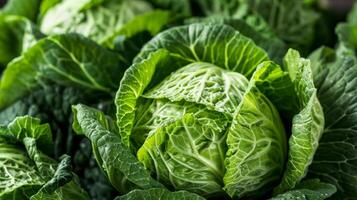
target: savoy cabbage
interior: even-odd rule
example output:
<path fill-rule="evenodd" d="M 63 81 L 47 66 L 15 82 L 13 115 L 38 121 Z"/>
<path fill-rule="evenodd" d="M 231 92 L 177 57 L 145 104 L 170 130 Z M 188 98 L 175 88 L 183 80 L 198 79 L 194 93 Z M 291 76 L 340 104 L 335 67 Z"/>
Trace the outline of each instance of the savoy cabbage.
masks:
<path fill-rule="evenodd" d="M 345 18 L 317 1 L 281 0 L 47 0 L 7 0 L 0 3 L 0 199 L 39 200 L 106 199 L 168 199 L 255 199 L 292 200 L 355 199 L 357 195 L 357 134 L 356 130 L 357 74 L 357 4 Z"/>

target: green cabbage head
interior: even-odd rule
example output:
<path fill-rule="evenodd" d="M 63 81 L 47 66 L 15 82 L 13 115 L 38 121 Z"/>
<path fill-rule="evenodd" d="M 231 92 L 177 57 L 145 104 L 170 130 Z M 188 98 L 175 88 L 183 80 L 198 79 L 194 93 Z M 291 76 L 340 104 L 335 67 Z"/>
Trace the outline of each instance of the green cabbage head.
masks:
<path fill-rule="evenodd" d="M 279 194 L 294 188 L 303 179 L 312 160 L 324 127 L 324 120 L 322 108 L 317 98 L 310 67 L 310 61 L 300 57 L 297 51 L 289 50 L 283 60 L 284 65 L 280 66 L 269 59 L 267 53 L 250 39 L 229 26 L 208 24 L 192 24 L 166 30 L 159 34 L 145 45 L 131 67 L 125 72 L 115 99 L 117 108 L 116 123 L 118 130 L 109 132 L 97 127 L 109 127 L 107 122 L 98 122 L 84 119 L 92 117 L 103 120 L 102 114 L 80 111 L 86 109 L 79 105 L 74 107 L 76 121 L 74 125 L 78 132 L 84 132 L 92 141 L 98 162 L 106 172 L 113 185 L 119 190 L 124 189 L 123 182 L 131 183 L 128 191 L 134 188 L 143 189 L 163 187 L 172 191 L 185 190 L 209 198 L 259 198 Z M 151 178 L 143 178 L 147 173 Z"/>
<path fill-rule="evenodd" d="M 232 197 L 257 196 L 263 195 L 274 188 L 276 192 L 284 191 L 293 188 L 304 176 L 311 161 L 323 129 L 324 121 L 322 109 L 316 96 L 316 90 L 314 86 L 309 61 L 299 57 L 296 51 L 290 50 L 284 58 L 284 69 L 270 60 L 263 50 L 237 31 L 225 25 L 212 25 L 194 24 L 168 30 L 158 35 L 144 47 L 132 66 L 125 74 L 116 98 L 118 126 L 122 141 L 137 153 L 137 157 L 159 182 L 176 190 L 186 190 L 208 197 L 227 194 Z"/>

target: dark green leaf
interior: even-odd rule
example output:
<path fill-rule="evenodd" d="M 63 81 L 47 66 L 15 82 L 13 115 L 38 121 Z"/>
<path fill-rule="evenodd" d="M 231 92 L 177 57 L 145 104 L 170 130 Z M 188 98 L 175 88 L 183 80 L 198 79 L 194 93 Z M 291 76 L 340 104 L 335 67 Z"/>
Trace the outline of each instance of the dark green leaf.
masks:
<path fill-rule="evenodd" d="M 39 150 L 39 146 L 46 151 L 50 151 L 43 146 L 51 145 L 51 142 L 43 136 L 52 137 L 48 125 L 41 125 L 37 119 L 25 116 L 24 117 L 16 118 L 13 122 L 9 124 L 7 128 L 1 126 L 0 137 L 0 150 L 2 155 L 0 159 L 3 165 L 0 171 L 1 176 L 0 185 L 0 199 L 17 199 L 21 200 L 32 199 L 38 199 L 35 193 L 52 195 L 52 193 L 60 194 L 58 197 L 72 196 L 73 194 L 77 194 L 78 199 L 88 200 L 87 194 L 74 182 L 70 182 L 73 177 L 70 167 L 70 158 L 67 157 L 58 165 L 56 161 Z"/>
<path fill-rule="evenodd" d="M 69 156 L 64 156 L 61 161 L 58 165 L 56 170 L 49 181 L 41 187 L 41 188 L 35 195 L 31 196 L 30 200 L 54 200 L 52 199 L 61 200 L 73 199 L 80 200 L 88 200 L 89 198 L 87 194 L 73 181 L 74 177 L 71 166 L 71 161 Z"/>
<path fill-rule="evenodd" d="M 239 19 L 243 20 L 257 31 L 261 33 L 271 32 L 265 30 L 273 30 L 274 34 L 287 43 L 289 47 L 306 50 L 308 50 L 311 46 L 314 39 L 315 25 L 319 15 L 311 9 L 304 5 L 302 1 L 298 0 L 243 0 L 239 1 L 223 0 L 219 1 L 213 0 L 196 0 L 199 4 L 201 8 L 207 16 L 215 15 Z"/>
<path fill-rule="evenodd" d="M 80 104 L 73 107 L 74 117 L 74 122 L 73 127 L 77 133 L 82 133 L 91 140 L 93 150 L 97 161 L 99 165 L 103 170 L 114 187 L 120 192 L 125 193 L 134 188 L 148 189 L 151 188 L 158 188 L 163 187 L 160 183 L 151 178 L 150 174 L 131 152 L 129 148 L 123 144 L 119 136 L 111 131 L 109 127 L 109 123 L 104 114 L 101 112 L 92 108 Z"/>
<path fill-rule="evenodd" d="M 117 88 L 121 77 L 126 67 L 124 63 L 118 55 L 79 35 L 73 34 L 65 34 L 56 36 L 48 37 L 41 40 L 36 44 L 30 48 L 20 57 L 12 61 L 7 67 L 3 74 L 0 84 L 0 109 L 2 109 L 39 87 L 41 80 L 50 80 L 62 85 L 76 86 L 81 88 L 105 92 L 111 92 Z"/>
<path fill-rule="evenodd" d="M 241 102 L 237 108 L 236 112 L 228 132 L 227 140 L 226 141 L 228 148 L 225 159 L 225 165 L 226 171 L 223 179 L 225 184 L 224 189 L 232 198 L 239 198 L 249 196 L 259 197 L 269 192 L 279 180 L 284 168 L 285 160 L 287 152 L 286 141 L 286 136 L 283 124 L 276 108 L 264 94 L 260 92 L 256 85 L 255 78 L 256 74 L 254 74 Z"/>
<path fill-rule="evenodd" d="M 134 62 L 136 63 L 140 62 L 148 57 L 150 53 L 162 48 L 166 49 L 175 56 L 180 58 L 189 62 L 207 62 L 222 68 L 238 72 L 247 77 L 251 76 L 258 64 L 268 59 L 266 52 L 259 47 L 255 45 L 252 41 L 230 27 L 225 25 L 201 24 L 193 24 L 191 25 L 178 27 L 162 32 L 144 46 L 140 54 L 135 58 Z M 236 57 L 236 59 L 229 59 L 232 57 Z M 246 48 L 239 48 L 244 46 Z"/>
<path fill-rule="evenodd" d="M 264 49 L 268 53 L 270 58 L 279 63 L 283 62 L 281 60 L 287 49 L 287 48 L 283 41 L 276 36 L 270 29 L 266 29 L 261 31 L 250 25 L 245 21 L 241 19 L 236 19 L 227 17 L 225 18 L 221 16 L 212 16 L 214 17 L 200 18 L 192 18 L 186 21 L 186 23 L 194 23 L 198 22 L 202 23 L 225 24 L 231 26 L 245 36 L 251 38 L 256 44 Z M 272 33 L 267 33 L 269 31 Z"/>
<path fill-rule="evenodd" d="M 316 179 L 309 179 L 311 180 L 306 180 L 297 185 L 294 189 L 286 192 L 270 199 L 271 200 L 322 200 L 327 199 L 327 198 L 332 196 L 336 191 L 336 187 L 330 184 L 325 183 L 320 181 Z"/>
<path fill-rule="evenodd" d="M 292 122 L 292 132 L 289 139 L 288 158 L 286 168 L 280 184 L 275 190 L 276 193 L 280 193 L 293 188 L 302 180 L 306 174 L 308 167 L 311 163 L 316 150 L 319 144 L 319 140 L 322 135 L 324 127 L 324 120 L 323 111 L 316 94 L 316 89 L 314 85 L 310 61 L 300 57 L 299 53 L 294 50 L 289 50 L 284 59 L 285 66 L 294 85 L 295 91 L 297 95 L 299 104 L 299 113 L 294 116 Z"/>
<path fill-rule="evenodd" d="M 336 199 L 355 198 L 357 194 L 357 180 L 356 176 L 357 172 L 356 164 L 357 146 L 357 134 L 356 125 L 357 107 L 355 106 L 357 101 L 357 84 L 356 80 L 357 74 L 357 69 L 356 58 L 350 57 L 338 57 L 329 49 L 324 48 L 312 54 L 313 62 L 314 80 L 318 90 L 318 97 L 324 109 L 324 113 L 326 120 L 326 126 L 313 162 L 309 170 L 309 177 L 316 177 L 337 187 L 338 191 L 334 197 Z"/>

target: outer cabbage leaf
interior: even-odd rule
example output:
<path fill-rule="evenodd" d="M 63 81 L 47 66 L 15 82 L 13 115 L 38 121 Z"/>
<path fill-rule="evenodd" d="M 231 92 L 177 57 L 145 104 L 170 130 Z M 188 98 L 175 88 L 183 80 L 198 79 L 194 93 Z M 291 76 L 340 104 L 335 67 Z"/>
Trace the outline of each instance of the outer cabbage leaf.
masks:
<path fill-rule="evenodd" d="M 229 25 L 237 30 L 244 35 L 252 39 L 256 44 L 264 49 L 268 53 L 270 58 L 276 62 L 281 63 L 282 61 L 281 59 L 285 53 L 287 49 L 287 47 L 282 40 L 277 37 L 272 30 L 266 28 L 265 30 L 260 30 L 247 23 L 247 22 L 241 19 L 237 19 L 233 18 L 218 16 L 211 16 L 213 17 L 199 18 L 192 18 L 185 21 L 187 23 L 198 23 L 196 22 L 205 23 L 224 24 Z M 272 33 L 266 33 L 270 31 Z"/>
<path fill-rule="evenodd" d="M 96 161 L 93 154 L 92 149 L 90 142 L 91 141 L 84 137 L 78 145 L 76 149 L 75 155 L 73 157 L 73 164 L 75 173 L 80 177 L 80 182 L 83 187 L 89 194 L 92 200 L 113 200 L 118 194 L 118 193 L 108 180 L 105 173 L 101 170 Z"/>
<path fill-rule="evenodd" d="M 0 38 L 0 65 L 4 65 L 4 66 L 14 58 L 18 56 L 29 48 L 36 43 L 37 40 L 43 36 L 37 28 L 29 20 L 25 18 L 20 16 L 10 15 L 0 15 L 0 31 L 1 29 Z"/>
<path fill-rule="evenodd" d="M 151 6 L 147 2 L 140 0 L 124 0 L 120 1 L 112 0 L 101 1 L 85 0 L 79 0 L 75 2 L 71 0 L 64 0 L 47 10 L 47 11 L 42 18 L 41 23 L 41 31 L 47 34 L 57 34 L 73 32 L 82 34 L 87 37 L 101 43 L 103 42 L 114 33 L 121 29 L 123 25 L 134 18 L 135 16 L 152 10 Z M 63 13 L 67 13 L 64 16 Z"/>
<path fill-rule="evenodd" d="M 210 63 L 229 70 L 238 72 L 247 77 L 250 77 L 259 63 L 268 59 L 267 55 L 261 48 L 257 46 L 248 38 L 242 35 L 231 27 L 223 25 L 215 25 L 211 24 L 207 25 L 201 24 L 193 24 L 191 25 L 178 27 L 162 32 L 144 46 L 140 54 L 135 58 L 134 63 L 138 63 L 147 58 L 150 53 L 162 48 L 166 49 L 171 53 L 180 58 L 189 62 L 198 62 L 198 61 Z M 237 59 L 229 59 L 234 56 Z"/>
<path fill-rule="evenodd" d="M 253 196 L 258 197 L 263 195 L 270 191 L 275 184 L 280 180 L 284 167 L 287 150 L 286 143 L 286 137 L 283 125 L 278 112 L 275 107 L 264 94 L 260 92 L 255 83 L 255 75 L 265 68 L 258 68 L 257 72 L 254 74 L 241 102 L 238 107 L 228 132 L 227 140 L 226 141 L 228 148 L 225 159 L 225 164 L 226 171 L 223 179 L 225 191 L 233 198 L 240 198 L 244 196 Z"/>
<path fill-rule="evenodd" d="M 197 0 L 204 13 L 209 16 L 217 15 L 241 19 L 245 21 L 259 32 L 264 33 L 264 30 L 270 29 L 274 31 L 275 34 L 289 45 L 289 47 L 306 50 L 310 47 L 314 39 L 315 25 L 319 16 L 313 10 L 305 6 L 302 1 L 298 0 L 226 0 L 222 1 L 210 0 Z"/>
<path fill-rule="evenodd" d="M 117 134 L 115 134 L 111 128 L 110 124 L 103 113 L 95 109 L 80 104 L 73 107 L 74 119 L 73 129 L 78 133 L 82 133 L 91 140 L 93 151 L 98 164 L 106 174 L 109 180 L 118 191 L 125 193 L 135 188 L 146 189 L 163 187 L 160 183 L 154 180 L 149 173 L 131 152 L 128 147 L 125 146 Z"/>
<path fill-rule="evenodd" d="M 38 145 L 42 148 L 47 151 L 51 149 L 52 141 L 52 136 L 50 126 L 47 124 L 40 124 L 40 120 L 36 118 L 33 118 L 25 116 L 26 117 L 18 117 L 8 125 L 8 129 L 12 134 L 12 136 L 21 141 L 22 140 L 27 137 L 33 138 L 37 141 Z"/>
<path fill-rule="evenodd" d="M 197 195 L 197 194 L 186 192 L 188 191 L 183 191 L 171 192 L 165 189 L 153 188 L 155 189 L 141 190 L 134 190 L 127 194 L 116 198 L 115 200 L 154 200 L 158 199 L 163 200 L 177 200 L 175 199 L 184 200 L 204 200 L 204 198 Z"/>
<path fill-rule="evenodd" d="M 1 159 L 2 167 L 0 171 L 0 175 L 2 178 L 0 182 L 0 198 L 5 199 L 22 199 L 30 196 L 32 191 L 40 188 L 44 181 L 41 177 L 36 169 L 36 167 L 23 149 L 19 148 L 16 144 L 11 144 L 5 139 L 0 137 L 0 143 Z"/>
<path fill-rule="evenodd" d="M 315 25 L 319 16 L 318 14 L 311 9 L 303 5 L 303 2 L 299 0 L 254 0 L 252 1 L 248 0 L 244 0 L 255 13 L 259 13 L 267 22 L 272 28 L 275 32 L 277 36 L 287 43 L 290 47 L 304 50 L 308 50 L 311 46 L 314 39 Z"/>
<path fill-rule="evenodd" d="M 319 139 L 322 135 L 324 127 L 324 118 L 322 108 L 317 98 L 316 89 L 313 82 L 312 73 L 310 63 L 311 61 L 301 58 L 298 52 L 293 50 L 289 50 L 284 59 L 285 66 L 294 85 L 295 91 L 298 97 L 300 110 L 298 114 L 293 117 L 292 126 L 292 133 L 289 139 L 289 147 L 287 165 L 283 177 L 279 186 L 275 189 L 275 193 L 280 193 L 290 189 L 294 188 L 296 184 L 300 182 L 302 178 L 306 175 L 308 167 L 311 163 L 315 152 L 318 146 Z"/>
<path fill-rule="evenodd" d="M 294 115 L 298 113 L 299 109 L 299 102 L 297 94 L 295 92 L 294 84 L 290 78 L 289 73 L 281 69 L 280 66 L 271 61 L 267 61 L 260 64 L 253 77 L 256 87 L 267 97 L 279 111 L 280 116 L 286 121 L 290 121 Z"/>
<path fill-rule="evenodd" d="M 119 79 L 122 75 L 126 65 L 118 55 L 79 35 L 73 34 L 65 34 L 56 36 L 48 37 L 41 40 L 36 44 L 30 48 L 20 57 L 12 61 L 7 67 L 3 74 L 0 84 L 0 110 L 6 107 L 35 89 L 39 87 L 41 80 L 49 80 L 62 85 L 76 86 L 81 88 L 106 92 L 110 92 L 118 87 Z"/>
<path fill-rule="evenodd" d="M 313 53 L 310 57 L 312 64 L 314 75 L 314 80 L 318 90 L 318 97 L 324 109 L 324 113 L 326 120 L 326 126 L 323 136 L 320 141 L 319 146 L 308 174 L 311 177 L 316 177 L 324 181 L 335 185 L 338 191 L 333 197 L 334 199 L 355 198 L 357 194 L 357 178 L 356 157 L 357 153 L 356 149 L 357 143 L 356 116 L 356 112 L 357 92 L 356 88 L 357 67 L 356 58 L 349 56 L 338 56 L 330 49 L 323 47 Z"/>
<path fill-rule="evenodd" d="M 72 199 L 85 200 L 89 199 L 88 195 L 79 187 L 77 183 L 73 181 L 74 175 L 72 172 L 70 157 L 68 156 L 64 156 L 58 166 L 52 178 L 43 185 L 35 195 L 31 196 L 30 200 L 54 200 L 52 199 L 63 200 Z"/>
<path fill-rule="evenodd" d="M 119 89 L 116 95 L 115 102 L 117 109 L 117 123 L 121 139 L 125 145 L 130 146 L 130 140 L 129 140 L 134 121 L 135 115 L 137 100 L 143 93 L 145 89 L 150 83 L 151 79 L 155 72 L 157 64 L 168 57 L 168 51 L 161 50 L 151 54 L 148 59 L 145 60 L 140 63 L 132 65 L 125 73 L 122 79 L 120 84 Z M 136 87 L 131 86 L 136 84 Z"/>
<path fill-rule="evenodd" d="M 71 181 L 74 175 L 72 173 L 69 166 L 70 162 L 69 157 L 65 157 L 58 166 L 56 161 L 49 157 L 40 150 L 49 151 L 49 146 L 52 141 L 42 138 L 50 138 L 51 134 L 50 129 L 45 125 L 40 125 L 37 119 L 26 116 L 24 117 L 16 118 L 13 122 L 9 124 L 7 128 L 3 127 L 0 134 L 1 158 L 3 165 L 1 172 L 0 191 L 0 197 L 3 199 L 31 199 L 35 193 L 39 191 L 45 191 L 49 194 L 55 192 L 60 193 L 64 196 L 71 194 L 75 194 L 80 199 L 88 199 L 87 194 L 75 183 Z M 47 146 L 40 146 L 42 142 L 48 142 Z M 65 176 L 62 172 L 63 167 L 66 168 Z M 51 188 L 51 190 L 46 189 Z"/>
<path fill-rule="evenodd" d="M 271 198 L 271 200 L 292 200 L 294 199 L 299 200 L 323 200 L 327 198 L 332 196 L 336 191 L 336 187 L 333 185 L 326 183 L 318 181 L 320 180 L 314 179 L 308 179 L 310 180 L 305 180 L 300 183 L 292 190 L 286 192 L 275 197 Z"/>

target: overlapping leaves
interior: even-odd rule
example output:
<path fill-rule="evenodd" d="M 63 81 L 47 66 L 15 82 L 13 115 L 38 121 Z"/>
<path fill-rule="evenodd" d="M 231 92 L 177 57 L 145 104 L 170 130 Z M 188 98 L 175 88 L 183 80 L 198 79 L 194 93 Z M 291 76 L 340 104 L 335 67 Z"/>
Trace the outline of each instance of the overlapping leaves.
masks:
<path fill-rule="evenodd" d="M 48 124 L 41 125 L 38 119 L 25 116 L 16 119 L 6 127 L 1 127 L 0 136 L 0 148 L 2 153 L 0 158 L 2 165 L 0 172 L 1 176 L 0 187 L 0 199 L 29 199 L 33 200 L 42 199 L 67 199 L 72 198 L 84 200 L 89 199 L 88 195 L 78 185 L 75 179 L 76 178 L 71 170 L 70 159 L 68 156 L 64 156 L 59 164 L 53 159 L 42 152 L 47 151 L 51 151 L 51 132 Z"/>

